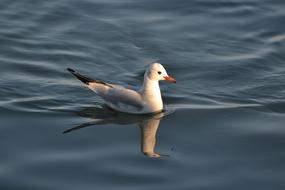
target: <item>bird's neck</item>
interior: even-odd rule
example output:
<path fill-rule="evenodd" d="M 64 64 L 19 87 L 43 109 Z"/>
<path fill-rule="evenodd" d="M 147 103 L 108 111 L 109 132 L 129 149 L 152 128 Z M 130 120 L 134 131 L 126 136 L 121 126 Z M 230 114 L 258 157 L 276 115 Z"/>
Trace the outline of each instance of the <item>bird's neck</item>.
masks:
<path fill-rule="evenodd" d="M 147 99 L 157 100 L 158 101 L 162 101 L 161 98 L 161 94 L 160 90 L 159 83 L 157 80 L 153 80 L 149 79 L 146 75 L 144 78 L 144 82 L 141 90 L 142 94 L 143 97 Z"/>

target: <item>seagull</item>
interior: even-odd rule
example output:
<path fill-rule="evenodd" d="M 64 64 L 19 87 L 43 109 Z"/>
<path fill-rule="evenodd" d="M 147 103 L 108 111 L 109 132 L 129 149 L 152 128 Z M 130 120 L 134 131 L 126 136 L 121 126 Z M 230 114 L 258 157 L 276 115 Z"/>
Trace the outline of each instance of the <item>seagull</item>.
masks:
<path fill-rule="evenodd" d="M 146 70 L 144 77 L 144 81 L 142 86 L 139 91 L 137 91 L 123 87 L 124 86 L 109 83 L 99 80 L 89 78 L 70 68 L 66 69 L 90 89 L 103 99 L 107 105 L 112 109 L 121 112 L 129 113 L 134 114 L 142 114 L 157 113 L 163 111 L 163 103 L 160 90 L 159 83 L 160 80 L 166 80 L 176 84 L 176 80 L 172 77 L 168 75 L 164 67 L 159 63 L 152 63 Z"/>

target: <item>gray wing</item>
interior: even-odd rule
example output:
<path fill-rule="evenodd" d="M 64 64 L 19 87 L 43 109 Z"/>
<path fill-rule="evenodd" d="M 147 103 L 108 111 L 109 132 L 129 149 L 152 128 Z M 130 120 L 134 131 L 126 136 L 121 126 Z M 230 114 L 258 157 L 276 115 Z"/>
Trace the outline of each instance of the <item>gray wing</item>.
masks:
<path fill-rule="evenodd" d="M 134 109 L 138 111 L 139 110 L 143 108 L 143 101 L 141 95 L 137 92 L 133 90 L 124 88 L 125 87 L 117 86 L 113 85 L 113 88 L 110 88 L 104 96 L 101 96 L 106 102 L 109 106 L 113 108 L 118 110 L 125 111 L 129 109 Z"/>
<path fill-rule="evenodd" d="M 104 81 L 92 79 L 83 75 L 82 75 L 78 72 L 72 69 L 68 68 L 68 72 L 69 71 L 77 78 L 82 82 L 90 89 L 100 96 L 103 100 L 104 99 L 107 105 L 116 110 L 127 112 L 125 111 L 138 111 L 143 108 L 143 101 L 141 95 L 137 92 L 133 90 L 124 88 L 125 87 L 104 82 Z"/>

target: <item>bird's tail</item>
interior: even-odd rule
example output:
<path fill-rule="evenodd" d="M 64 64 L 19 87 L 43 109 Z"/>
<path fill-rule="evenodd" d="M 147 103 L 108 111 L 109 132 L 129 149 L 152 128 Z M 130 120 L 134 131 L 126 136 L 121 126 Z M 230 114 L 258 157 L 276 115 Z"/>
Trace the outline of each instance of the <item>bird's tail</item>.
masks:
<path fill-rule="evenodd" d="M 82 75 L 76 71 L 70 68 L 67 68 L 68 71 L 82 82 L 87 85 L 91 82 L 95 81 L 94 80 L 85 76 Z"/>

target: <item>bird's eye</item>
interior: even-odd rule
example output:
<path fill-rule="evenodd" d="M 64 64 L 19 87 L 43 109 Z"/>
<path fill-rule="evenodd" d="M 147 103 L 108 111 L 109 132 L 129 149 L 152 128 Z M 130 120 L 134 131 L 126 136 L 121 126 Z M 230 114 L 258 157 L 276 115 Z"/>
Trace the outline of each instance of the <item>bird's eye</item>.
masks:
<path fill-rule="evenodd" d="M 161 73 L 161 71 L 156 72 L 160 75 Z"/>

